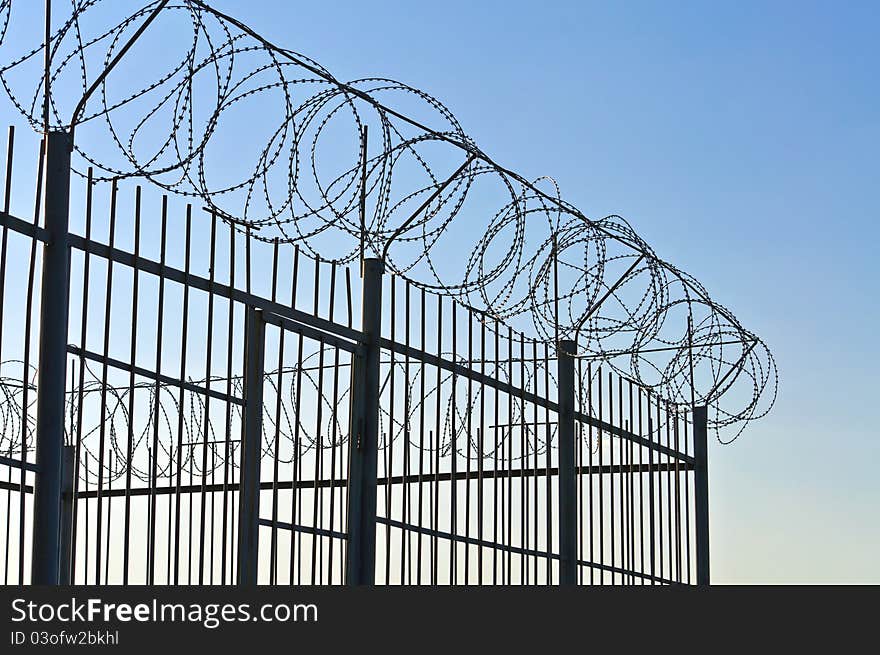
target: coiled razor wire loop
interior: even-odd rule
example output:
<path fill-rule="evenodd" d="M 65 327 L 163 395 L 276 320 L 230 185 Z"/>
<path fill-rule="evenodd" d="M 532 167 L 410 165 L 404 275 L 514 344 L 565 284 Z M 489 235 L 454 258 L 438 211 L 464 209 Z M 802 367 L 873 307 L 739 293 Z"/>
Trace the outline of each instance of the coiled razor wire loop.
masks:
<path fill-rule="evenodd" d="M 0 1 L 0 82 L 19 111 L 35 129 L 75 129 L 79 174 L 91 165 L 97 182 L 142 176 L 168 192 L 201 200 L 205 208 L 260 239 L 295 243 L 318 259 L 344 264 L 356 261 L 362 252 L 384 254 L 386 267 L 415 286 L 452 297 L 489 321 L 499 321 L 551 344 L 558 338 L 576 338 L 578 357 L 599 362 L 643 386 L 669 406 L 709 405 L 711 426 L 725 443 L 734 440 L 748 423 L 767 414 L 777 398 L 777 368 L 769 348 L 691 276 L 661 259 L 620 215 L 591 220 L 564 199 L 552 178 L 531 181 L 499 165 L 480 150 L 445 104 L 415 87 L 381 77 L 340 82 L 314 60 L 270 43 L 242 23 L 198 0 L 156 0 L 145 3 L 98 0 L 70 0 L 70 10 L 51 32 L 48 75 L 43 69 L 44 42 L 21 52 L 9 52 L 10 31 L 34 3 Z M 128 53 L 129 41 L 147 21 L 152 21 Z M 44 115 L 44 77 L 48 79 L 48 124 Z"/>

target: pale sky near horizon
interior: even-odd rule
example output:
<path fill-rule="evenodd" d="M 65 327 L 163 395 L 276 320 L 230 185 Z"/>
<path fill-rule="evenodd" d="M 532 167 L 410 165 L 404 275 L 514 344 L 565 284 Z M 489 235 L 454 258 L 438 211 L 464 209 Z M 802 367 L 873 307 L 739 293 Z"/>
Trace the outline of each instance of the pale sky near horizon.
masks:
<path fill-rule="evenodd" d="M 274 42 L 314 58 L 341 80 L 372 76 L 389 77 L 423 88 L 444 102 L 489 156 L 529 178 L 551 174 L 567 199 L 592 218 L 614 213 L 625 216 L 661 257 L 694 275 L 773 350 L 780 373 L 779 399 L 770 416 L 755 423 L 731 446 L 710 445 L 712 573 L 716 583 L 787 583 L 880 582 L 880 484 L 876 471 L 880 450 L 872 399 L 879 359 L 874 336 L 880 315 L 875 302 L 880 271 L 873 249 L 878 237 L 880 114 L 876 74 L 880 45 L 876 37 L 880 5 L 868 2 L 625 2 L 296 3 L 279 0 L 215 0 L 214 6 L 240 19 Z M 21 122 L 7 102 L 1 102 L 0 123 Z"/>

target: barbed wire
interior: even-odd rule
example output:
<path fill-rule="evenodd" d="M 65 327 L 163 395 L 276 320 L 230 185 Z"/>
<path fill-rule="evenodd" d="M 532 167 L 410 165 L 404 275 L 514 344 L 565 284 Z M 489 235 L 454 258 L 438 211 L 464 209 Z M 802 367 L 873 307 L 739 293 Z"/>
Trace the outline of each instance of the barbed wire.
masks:
<path fill-rule="evenodd" d="M 215 398 L 208 408 L 205 394 L 170 383 L 139 380 L 125 385 L 107 383 L 101 367 L 80 359 L 83 370 L 71 376 L 73 382 L 66 394 L 65 444 L 80 444 L 78 475 L 82 481 L 96 481 L 100 471 L 109 484 L 127 475 L 139 482 L 176 479 L 178 475 L 207 476 L 238 469 L 242 407 L 233 400 L 243 396 L 242 376 L 184 380 L 199 389 L 224 389 L 232 401 Z M 380 405 L 380 451 L 393 444 L 446 459 L 454 452 L 458 457 L 510 465 L 543 454 L 556 436 L 556 425 L 528 418 L 530 404 L 511 403 L 508 411 L 498 415 L 503 424 L 483 426 L 492 436 L 481 439 L 477 426 L 494 417 L 494 411 L 481 412 L 481 397 L 488 390 L 477 384 L 469 393 L 464 385 L 453 386 L 453 373 L 444 371 L 435 376 L 419 366 L 386 359 L 382 364 L 381 389 L 387 391 L 394 376 L 397 401 L 388 394 Z M 321 380 L 320 369 L 333 370 L 336 364 L 321 364 L 320 348 L 304 355 L 302 362 L 264 373 L 263 454 L 283 465 L 338 448 L 349 442 L 348 379 L 340 379 L 334 395 Z M 0 361 L 0 454 L 15 458 L 31 451 L 35 447 L 37 368 L 18 360 Z M 519 381 L 524 393 L 538 393 L 545 364 L 540 362 Z M 500 361 L 484 367 L 486 374 L 513 384 L 512 365 Z M 581 380 L 581 406 L 594 414 L 598 400 L 587 393 L 587 379 Z M 599 430 L 582 432 L 585 447 L 594 453 L 602 436 Z M 652 430 L 658 442 L 666 423 L 661 420 Z M 320 404 L 326 418 L 319 427 L 314 409 Z M 454 361 L 467 366 L 468 360 L 459 356 Z M 452 353 L 442 354 L 452 362 Z M 436 424 L 439 438 L 432 433 Z"/>
<path fill-rule="evenodd" d="M 410 85 L 377 76 L 343 83 L 314 60 L 270 43 L 241 22 L 198 0 L 156 0 L 144 3 L 71 0 L 71 10 L 51 31 L 48 75 L 42 74 L 44 42 L 7 56 L 9 29 L 23 3 L 0 0 L 0 45 L 4 47 L 0 81 L 13 103 L 35 129 L 75 130 L 79 169 L 95 168 L 95 181 L 146 178 L 167 192 L 201 200 L 209 210 L 261 239 L 295 243 L 317 258 L 345 264 L 357 261 L 363 251 L 384 256 L 386 267 L 418 287 L 455 298 L 487 319 L 526 329 L 543 342 L 575 337 L 578 357 L 604 363 L 673 405 L 708 404 L 711 426 L 725 443 L 734 440 L 750 422 L 767 414 L 775 402 L 778 378 L 770 348 L 691 276 L 660 258 L 622 216 L 590 219 L 565 200 L 552 177 L 530 180 L 501 166 L 484 153 L 442 101 Z M 116 61 L 150 20 L 131 52 Z"/>

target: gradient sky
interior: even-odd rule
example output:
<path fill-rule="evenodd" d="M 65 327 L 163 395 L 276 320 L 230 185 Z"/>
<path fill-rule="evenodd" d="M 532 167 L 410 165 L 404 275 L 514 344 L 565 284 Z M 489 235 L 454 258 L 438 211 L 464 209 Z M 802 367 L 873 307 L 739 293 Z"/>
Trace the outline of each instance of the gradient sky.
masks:
<path fill-rule="evenodd" d="M 776 355 L 781 377 L 779 401 L 771 415 L 745 432 L 735 444 L 710 448 L 712 571 L 715 582 L 880 582 L 880 484 L 876 473 L 880 452 L 875 415 L 878 360 L 875 335 L 880 315 L 876 303 L 880 264 L 875 254 L 880 214 L 880 87 L 877 83 L 879 4 L 867 2 L 638 2 L 612 3 L 568 2 L 322 3 L 221 0 L 214 4 L 242 18 L 270 39 L 315 58 L 342 80 L 381 74 L 423 88 L 444 101 L 488 154 L 528 177 L 550 174 L 560 183 L 565 197 L 591 217 L 615 212 L 627 217 L 661 256 L 697 276 L 714 296 L 767 341 Z"/>
<path fill-rule="evenodd" d="M 778 402 L 770 416 L 752 425 L 733 445 L 709 447 L 713 582 L 880 582 L 880 485 L 876 471 L 880 453 L 874 410 L 878 359 L 874 336 L 880 315 L 876 303 L 880 266 L 873 250 L 878 238 L 880 114 L 878 2 L 743 2 L 452 2 L 438 3 L 249 1 L 215 0 L 214 5 L 244 21 L 271 40 L 316 59 L 341 80 L 383 75 L 420 87 L 442 100 L 489 156 L 529 178 L 550 174 L 561 186 L 564 197 L 592 218 L 614 213 L 625 216 L 661 257 L 694 275 L 774 350 L 781 379 Z M 3 101 L 0 120 L 23 125 Z"/>

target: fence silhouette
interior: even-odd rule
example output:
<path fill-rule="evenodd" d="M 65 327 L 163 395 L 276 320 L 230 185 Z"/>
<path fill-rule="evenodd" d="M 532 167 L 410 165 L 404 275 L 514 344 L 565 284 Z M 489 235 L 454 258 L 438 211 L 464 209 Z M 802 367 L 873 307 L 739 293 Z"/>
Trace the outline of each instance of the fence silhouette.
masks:
<path fill-rule="evenodd" d="M 84 216 L 85 236 L 70 233 L 70 344 L 64 333 L 70 377 L 64 389 L 64 457 L 59 572 L 62 581 L 154 584 L 260 582 L 303 584 L 364 583 L 557 583 L 563 581 L 637 583 L 696 582 L 703 565 L 696 538 L 708 528 L 699 514 L 706 492 L 689 413 L 663 406 L 648 390 L 602 367 L 553 349 L 452 300 L 383 274 L 380 260 L 366 259 L 363 273 L 311 258 L 291 245 L 256 241 L 215 216 L 210 218 L 207 276 L 193 270 L 192 207 L 175 223 L 165 198 L 160 206 L 159 258 L 150 260 L 139 250 L 145 209 L 139 188 L 124 220 L 117 185 L 104 185 L 109 195 L 105 242 L 96 238 L 93 216 Z M 5 564 L 5 583 L 25 581 L 32 569 L 28 560 L 35 476 L 36 373 L 27 347 L 22 360 L 4 364 Z M 13 241 L 29 244 L 26 270 L 35 271 L 39 251 L 66 245 L 51 241 L 46 228 L 3 213 L 1 262 L 5 263 Z M 4 277 L 0 294 L 26 297 L 27 344 L 39 334 L 35 300 L 44 296 L 36 275 Z M 169 223 L 182 224 L 183 267 L 168 264 Z M 270 293 L 248 291 L 257 257 L 270 262 Z M 86 208 L 94 206 L 94 183 L 87 179 Z M 134 248 L 119 248 L 119 233 L 126 233 Z"/>
<path fill-rule="evenodd" d="M 97 1 L 78 8 L 40 47 L 0 68 L 0 77 L 15 104 L 42 135 L 35 179 L 13 183 L 14 129 L 9 129 L 0 251 L 0 506 L 5 499 L 4 583 L 215 584 L 709 584 L 707 441 L 709 431 L 743 427 L 769 410 L 764 393 L 777 380 L 770 351 L 692 278 L 661 260 L 619 216 L 595 221 L 485 156 L 438 101 L 418 90 L 381 79 L 343 85 L 312 61 L 275 47 L 235 20 L 193 0 L 170 4 L 150 1 L 94 41 L 82 36 Z M 200 74 L 229 63 L 224 85 L 240 94 L 219 98 L 201 141 L 178 121 L 155 159 L 138 162 L 128 140 L 127 171 L 92 154 L 82 127 L 106 117 L 115 141 L 124 146 L 111 122 L 119 108 L 173 79 L 165 74 L 125 101 L 107 103 L 107 78 L 152 22 L 174 9 L 186 9 L 201 35 L 216 20 L 225 35 L 196 66 L 196 44 L 183 65 L 180 107 L 194 102 Z M 210 188 L 205 181 L 207 142 L 223 132 L 214 124 L 231 104 L 299 83 L 320 89 L 284 117 L 304 134 L 317 125 L 313 141 L 298 137 L 290 147 L 283 208 L 304 202 L 307 212 L 283 220 L 270 193 L 283 144 L 271 137 L 256 173 L 227 188 Z M 479 243 L 461 259 L 465 280 L 446 282 L 437 244 L 485 177 L 499 178 L 511 192 Z M 316 173 L 316 142 L 341 106 L 357 117 L 357 162 L 325 181 Z M 67 66 L 110 34 L 112 41 L 94 82 L 86 83 L 70 118 L 54 124 L 66 96 L 55 89 Z M 455 128 L 435 132 L 371 96 L 390 89 L 411 93 Z M 44 49 L 43 105 L 21 103 L 6 78 Z M 275 64 L 248 68 L 243 81 L 269 70 L 282 80 L 250 88 L 232 80 L 232 59 L 266 54 Z M 390 181 L 405 152 L 431 180 L 395 199 Z M 452 146 L 456 168 L 450 176 L 433 174 L 424 144 Z M 379 114 L 380 145 L 372 152 L 356 102 Z M 12 210 L 13 190 L 33 184 L 33 216 Z M 310 158 L 320 201 L 310 205 L 299 163 Z M 552 215 L 551 230 L 532 243 L 526 227 Z M 234 190 L 244 190 L 244 209 L 234 214 L 221 203 Z M 267 215 L 255 216 L 255 187 L 263 185 Z M 8 0 L 0 3 L 1 42 L 10 16 Z M 306 71 L 312 78 L 293 78 L 284 66 Z M 68 56 L 61 51 L 75 32 L 77 40 Z M 125 181 L 132 177 L 149 180 L 145 189 Z M 168 171 L 183 171 L 177 183 L 167 182 Z M 171 151 L 180 161 L 159 163 Z"/>

